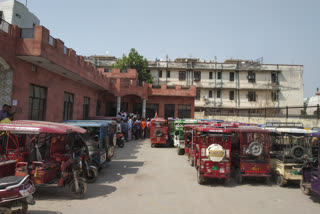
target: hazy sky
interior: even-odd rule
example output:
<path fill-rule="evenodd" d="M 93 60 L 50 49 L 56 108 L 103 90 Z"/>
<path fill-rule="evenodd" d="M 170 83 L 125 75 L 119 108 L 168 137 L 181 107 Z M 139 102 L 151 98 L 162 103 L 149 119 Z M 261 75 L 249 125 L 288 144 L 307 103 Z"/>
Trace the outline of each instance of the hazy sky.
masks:
<path fill-rule="evenodd" d="M 79 55 L 104 55 L 108 49 L 109 54 L 118 57 L 129 52 L 130 48 L 135 48 L 148 59 L 163 58 L 168 54 L 171 59 L 179 57 L 194 57 L 206 60 L 213 60 L 216 55 L 220 63 L 227 58 L 255 59 L 263 57 L 264 63 L 275 64 L 304 64 L 304 74 L 305 96 L 312 96 L 318 86 L 320 87 L 319 69 L 320 59 L 320 0 L 182 0 L 64 0 L 28 0 L 28 8 L 41 20 L 41 24 L 50 30 L 52 35 L 64 41 L 66 46 L 75 49 Z"/>

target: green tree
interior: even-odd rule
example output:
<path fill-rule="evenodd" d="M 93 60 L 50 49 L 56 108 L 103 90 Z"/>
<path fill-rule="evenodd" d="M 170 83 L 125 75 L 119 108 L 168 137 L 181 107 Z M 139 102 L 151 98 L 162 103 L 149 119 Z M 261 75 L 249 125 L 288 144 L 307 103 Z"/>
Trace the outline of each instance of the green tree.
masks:
<path fill-rule="evenodd" d="M 112 67 L 114 68 L 123 69 L 136 69 L 136 70 L 138 74 L 138 78 L 139 84 L 143 83 L 141 82 L 152 83 L 152 77 L 151 73 L 147 71 L 148 67 L 148 62 L 146 58 L 145 58 L 141 55 L 140 55 L 133 47 L 128 55 L 129 56 L 123 55 L 123 57 L 116 60 Z"/>

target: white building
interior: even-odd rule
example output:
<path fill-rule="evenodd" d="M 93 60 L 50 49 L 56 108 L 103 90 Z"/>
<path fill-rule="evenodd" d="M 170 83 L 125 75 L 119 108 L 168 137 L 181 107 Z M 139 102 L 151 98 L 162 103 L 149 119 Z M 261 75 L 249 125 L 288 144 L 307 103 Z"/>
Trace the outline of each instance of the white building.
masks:
<path fill-rule="evenodd" d="M 40 25 L 40 21 L 34 14 L 30 12 L 26 6 L 18 1 L 14 0 L 8 0 L 6 1 L 0 2 L 0 17 L 3 21 L 4 20 L 10 24 L 19 26 L 21 28 L 33 28 L 35 24 L 36 25 Z"/>
<path fill-rule="evenodd" d="M 256 62 L 245 60 L 227 60 L 223 63 L 208 62 L 200 61 L 199 59 L 181 58 L 174 61 L 159 61 L 149 62 L 149 67 L 153 77 L 153 85 L 157 86 L 163 84 L 170 85 L 181 85 L 186 87 L 193 85 L 197 85 L 197 96 L 195 102 L 195 106 L 199 108 L 259 108 L 274 107 L 297 106 L 303 106 L 303 96 L 304 92 L 303 85 L 303 65 L 297 65 L 261 64 L 260 62 Z"/>

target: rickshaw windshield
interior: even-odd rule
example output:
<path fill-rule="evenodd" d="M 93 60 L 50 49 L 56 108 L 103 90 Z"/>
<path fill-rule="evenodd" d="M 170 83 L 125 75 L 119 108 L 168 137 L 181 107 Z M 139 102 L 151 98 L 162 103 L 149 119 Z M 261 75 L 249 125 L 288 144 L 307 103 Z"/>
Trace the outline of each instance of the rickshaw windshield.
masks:
<path fill-rule="evenodd" d="M 281 134 L 273 134 L 271 137 L 271 153 L 274 157 L 274 155 L 279 155 L 283 157 L 281 158 L 288 159 L 294 159 L 294 157 L 292 157 L 292 150 L 296 148 L 300 148 L 303 149 L 303 152 L 310 157 L 312 157 L 312 136 L 306 135 L 308 134 L 288 133 L 285 133 Z"/>

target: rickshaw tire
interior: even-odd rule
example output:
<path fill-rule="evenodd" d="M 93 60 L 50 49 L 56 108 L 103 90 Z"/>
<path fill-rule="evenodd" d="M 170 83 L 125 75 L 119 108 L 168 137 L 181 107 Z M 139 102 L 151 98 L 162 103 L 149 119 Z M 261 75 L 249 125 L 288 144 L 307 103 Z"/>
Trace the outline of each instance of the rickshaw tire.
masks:
<path fill-rule="evenodd" d="M 194 164 L 194 160 L 190 159 L 190 164 L 193 168 Z"/>
<path fill-rule="evenodd" d="M 83 179 L 78 179 L 79 186 L 81 190 L 79 191 L 81 192 L 75 192 L 75 184 L 73 179 L 72 181 L 68 183 L 68 190 L 71 197 L 75 199 L 81 199 L 86 195 L 88 188 L 87 182 Z"/>
<path fill-rule="evenodd" d="M 90 167 L 89 171 L 93 173 L 94 174 L 93 178 L 88 178 L 88 176 L 86 176 L 86 179 L 87 183 L 93 183 L 97 180 L 98 176 L 98 167 L 97 169 L 95 168 L 90 166 Z"/>
<path fill-rule="evenodd" d="M 294 158 L 296 160 L 302 160 L 304 157 L 305 151 L 304 147 L 303 147 L 299 145 L 292 147 L 292 150 L 291 148 L 290 153 L 293 159 Z M 295 150 L 297 149 L 301 149 L 303 152 L 303 154 L 299 157 L 295 155 Z"/>
<path fill-rule="evenodd" d="M 184 153 L 185 153 L 183 149 L 178 148 L 178 155 L 184 155 Z"/>
<path fill-rule="evenodd" d="M 310 188 L 305 187 L 302 185 L 303 181 L 303 179 L 301 179 L 300 182 L 300 188 L 303 194 L 308 195 L 312 194 L 311 193 Z"/>
<path fill-rule="evenodd" d="M 267 185 L 270 185 L 271 184 L 270 179 L 270 177 L 266 177 L 265 181 Z"/>
<path fill-rule="evenodd" d="M 201 176 L 199 169 L 197 171 L 197 180 L 198 184 L 203 185 L 205 184 L 205 178 Z"/>
<path fill-rule="evenodd" d="M 243 182 L 243 177 L 239 168 L 236 172 L 236 176 L 235 176 L 237 184 L 242 184 Z"/>
<path fill-rule="evenodd" d="M 283 176 L 279 173 L 276 173 L 275 177 L 275 181 L 276 183 L 279 187 L 283 187 L 285 184 L 285 180 Z"/>
<path fill-rule="evenodd" d="M 228 185 L 230 181 L 230 180 L 229 176 L 228 178 L 225 178 L 223 182 L 225 184 L 223 185 Z"/>
<path fill-rule="evenodd" d="M 10 213 L 12 214 L 26 214 L 28 211 L 28 204 L 26 200 L 22 200 L 21 203 L 21 209 L 15 210 Z"/>
<path fill-rule="evenodd" d="M 155 148 L 155 144 L 151 143 L 151 148 Z"/>

